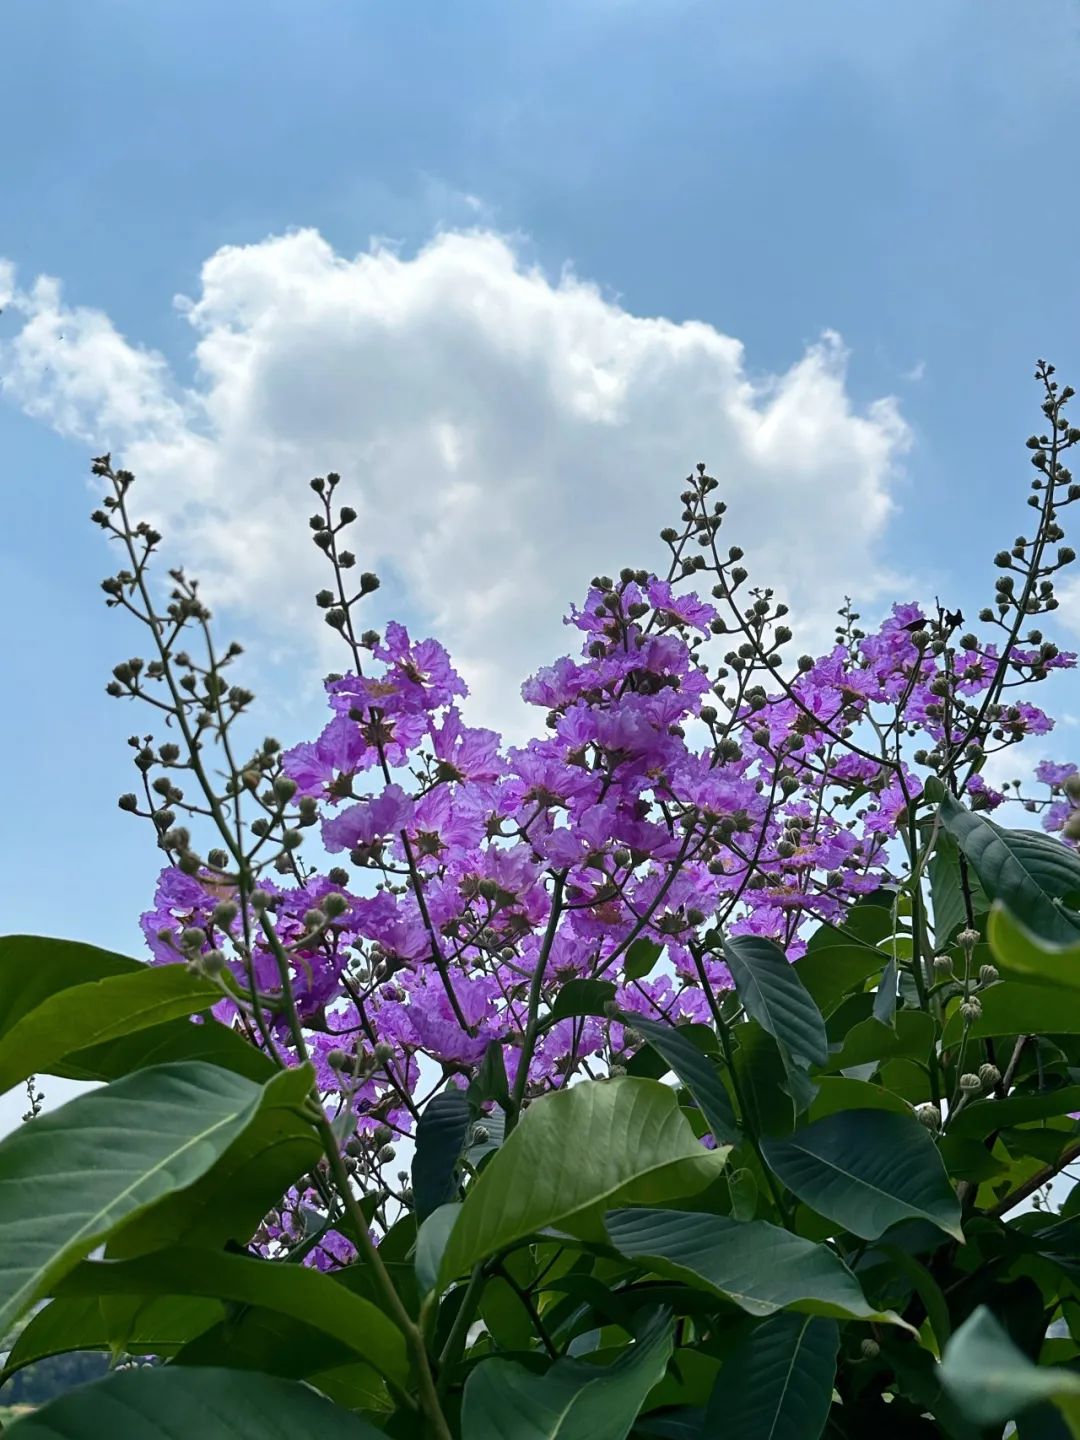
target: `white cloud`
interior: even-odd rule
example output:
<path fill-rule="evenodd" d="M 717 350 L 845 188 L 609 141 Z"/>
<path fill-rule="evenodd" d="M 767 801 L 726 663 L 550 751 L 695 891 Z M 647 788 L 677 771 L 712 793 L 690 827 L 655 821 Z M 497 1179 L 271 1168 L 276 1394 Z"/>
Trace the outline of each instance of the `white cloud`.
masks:
<path fill-rule="evenodd" d="M 891 399 L 857 409 L 847 392 L 843 344 L 827 334 L 780 375 L 750 376 L 741 343 L 709 325 L 634 315 L 568 270 L 555 281 L 523 262 L 514 243 L 487 230 L 442 232 L 412 258 L 380 244 L 354 258 L 340 257 L 316 231 L 304 230 L 211 255 L 203 267 L 200 295 L 177 303 L 196 340 L 194 380 L 181 386 L 160 356 L 128 342 L 100 311 L 67 305 L 55 280 L 41 279 L 12 298 L 22 324 L 0 349 L 0 378 L 8 397 L 64 434 L 119 454 L 139 477 L 142 502 L 219 600 L 277 628 L 284 640 L 326 633 L 308 598 L 326 579 L 306 526 L 309 476 L 339 469 L 360 516 L 356 544 L 363 566 L 382 571 L 390 595 L 447 641 L 475 687 L 477 711 L 501 721 L 514 713 L 520 677 L 566 646 L 558 617 L 597 571 L 662 562 L 657 530 L 678 519 L 680 481 L 699 458 L 707 461 L 729 502 L 728 539 L 745 547 L 757 581 L 776 584 L 821 635 L 844 591 L 866 598 L 878 592 L 883 575 L 878 546 L 891 509 L 890 490 L 908 433 Z"/>

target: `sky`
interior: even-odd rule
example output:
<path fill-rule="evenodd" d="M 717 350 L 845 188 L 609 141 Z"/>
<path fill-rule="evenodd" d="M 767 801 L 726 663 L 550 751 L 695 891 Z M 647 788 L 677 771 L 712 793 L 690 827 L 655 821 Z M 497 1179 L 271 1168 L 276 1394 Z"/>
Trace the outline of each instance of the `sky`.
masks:
<path fill-rule="evenodd" d="M 132 780 L 126 738 L 150 718 L 104 696 L 111 665 L 144 648 L 142 637 L 103 605 L 99 582 L 113 562 L 87 516 L 96 501 L 88 459 L 106 448 L 137 471 L 139 506 L 166 531 L 167 559 L 205 577 L 223 635 L 246 643 L 244 679 L 260 694 L 258 727 L 292 744 L 323 721 L 319 676 L 335 659 L 311 598 L 324 579 L 306 525 L 309 477 L 336 468 L 361 518 L 354 548 L 384 580 L 370 612 L 445 638 L 472 685 L 470 718 L 524 734 L 519 680 L 566 647 L 560 618 L 597 571 L 662 561 L 656 531 L 678 516 L 680 480 L 699 459 L 722 481 L 731 540 L 746 549 L 755 579 L 788 595 L 806 638 L 821 640 L 845 591 L 871 619 L 896 599 L 935 597 L 975 611 L 992 593 L 991 555 L 1023 528 L 1029 472 L 1023 441 L 1039 422 L 1032 368 L 1042 354 L 1080 384 L 1080 298 L 1073 263 L 1080 208 L 1068 140 L 1080 132 L 1080 6 L 1065 0 L 759 0 L 549 0 L 546 4 L 245 0 L 6 0 L 1 9 L 0 168 L 0 613 L 4 617 L 6 833 L 0 893 L 4 929 L 72 936 L 134 954 L 158 865 L 148 833 L 115 805 Z M 1075 759 L 1078 696 L 1067 680 L 1049 706 L 1065 719 L 1043 751 Z M 1066 643 L 1080 625 L 1065 605 L 1059 629 Z"/>

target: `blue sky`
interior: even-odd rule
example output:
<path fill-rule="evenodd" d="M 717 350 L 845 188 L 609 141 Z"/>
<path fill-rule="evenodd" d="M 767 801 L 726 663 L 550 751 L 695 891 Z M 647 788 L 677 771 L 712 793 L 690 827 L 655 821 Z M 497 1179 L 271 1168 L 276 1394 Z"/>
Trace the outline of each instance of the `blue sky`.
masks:
<path fill-rule="evenodd" d="M 1080 8 L 1063 0 L 836 0 L 748 5 L 641 0 L 433 3 L 8 0 L 0 12 L 4 149 L 0 244 L 22 294 L 0 319 L 0 451 L 4 458 L 0 593 L 5 618 L 7 831 L 2 899 L 5 928 L 68 934 L 131 951 L 157 865 L 146 834 L 114 808 L 129 779 L 125 736 L 148 721 L 104 698 L 107 670 L 141 643 L 101 606 L 97 584 L 109 565 L 88 514 L 87 458 L 99 444 L 139 455 L 149 503 L 173 522 L 181 558 L 216 578 L 228 633 L 256 639 L 253 681 L 269 702 L 259 725 L 295 741 L 317 724 L 319 642 L 297 615 L 314 586 L 299 552 L 307 475 L 335 463 L 369 499 L 372 541 L 389 604 L 419 624 L 440 624 L 472 663 L 483 713 L 503 716 L 506 675 L 553 649 L 564 604 L 611 556 L 589 552 L 609 516 L 635 521 L 640 564 L 681 471 L 708 457 L 776 578 L 826 613 L 846 579 L 874 605 L 936 590 L 975 609 L 992 586 L 989 556 L 1025 524 L 1026 436 L 1036 424 L 1033 360 L 1047 354 L 1066 378 L 1080 376 L 1080 299 L 1073 265 L 1080 201 L 1069 177 L 1069 138 L 1080 132 Z M 349 269 L 375 236 L 394 242 L 398 260 Z M 58 278 L 64 295 L 25 299 L 40 274 Z M 36 315 L 48 334 L 30 353 L 25 331 Z M 225 246 L 242 247 L 210 273 L 202 268 Z M 477 564 L 491 583 L 469 590 Z"/>

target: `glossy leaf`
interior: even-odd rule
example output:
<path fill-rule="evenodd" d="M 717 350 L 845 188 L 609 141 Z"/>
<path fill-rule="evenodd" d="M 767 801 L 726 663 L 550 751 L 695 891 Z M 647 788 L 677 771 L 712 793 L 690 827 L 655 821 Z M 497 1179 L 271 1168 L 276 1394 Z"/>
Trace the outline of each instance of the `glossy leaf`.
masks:
<path fill-rule="evenodd" d="M 547 1018 L 548 1024 L 572 1017 L 592 1015 L 600 1016 L 605 1014 L 605 1008 L 614 998 L 617 989 L 612 982 L 581 978 L 568 981 L 559 991 Z"/>
<path fill-rule="evenodd" d="M 294 1440 L 303 1435 L 318 1436 L 320 1440 L 378 1440 L 379 1432 L 364 1419 L 334 1405 L 304 1385 L 267 1376 L 222 1369 L 156 1367 L 117 1372 L 96 1383 L 64 1394 L 4 1430 L 16 1440 L 139 1440 L 177 1440 L 180 1436 L 222 1440 Z"/>
<path fill-rule="evenodd" d="M 763 1141 L 764 1158 L 776 1175 L 805 1205 L 864 1239 L 878 1239 L 890 1226 L 909 1219 L 926 1219 L 950 1235 L 962 1240 L 959 1205 L 932 1138 L 914 1117 L 876 1109 L 839 1111 L 795 1132 L 790 1138 Z"/>
<path fill-rule="evenodd" d="M 417 1218 L 421 1222 L 439 1206 L 450 1203 L 457 1198 L 459 1183 L 459 1164 L 472 1123 L 470 1105 L 464 1091 L 448 1087 L 437 1094 L 429 1101 L 421 1115 L 416 1130 L 416 1143 L 412 1166 L 412 1182 Z"/>
<path fill-rule="evenodd" d="M 794 1314 L 779 1314 L 761 1324 L 726 1357 L 707 1409 L 703 1435 L 729 1436 L 738 1440 L 819 1440 L 826 1424 L 831 1403 L 840 1333 L 835 1321 Z"/>
<path fill-rule="evenodd" d="M 1080 1085 L 1073 1084 L 1030 1094 L 1014 1093 L 1004 1099 L 981 1099 L 967 1105 L 949 1121 L 949 1135 L 955 1137 L 968 1137 L 979 1139 L 1010 1126 L 1016 1126 L 1043 1119 L 1080 1112 Z"/>
<path fill-rule="evenodd" d="M 640 979 L 648 975 L 664 952 L 664 947 L 660 944 L 641 936 L 631 944 L 626 953 L 623 969 L 626 980 Z"/>
<path fill-rule="evenodd" d="M 627 1347 L 611 1365 L 599 1366 L 569 1359 L 558 1360 L 542 1375 L 512 1361 L 495 1359 L 483 1362 L 470 1375 L 465 1386 L 462 1414 L 462 1440 L 595 1440 L 625 1440 L 649 1392 L 663 1378 L 673 1347 L 671 1320 L 663 1313 L 657 1315 L 633 1345 Z"/>
<path fill-rule="evenodd" d="M 84 1261 L 59 1283 L 56 1293 L 62 1298 L 110 1295 L 153 1297 L 187 1295 L 269 1308 L 304 1322 L 345 1344 L 381 1373 L 403 1385 L 408 1371 L 403 1335 L 375 1304 L 350 1290 L 345 1284 L 313 1268 L 200 1249 L 177 1248 L 126 1261 Z"/>
<path fill-rule="evenodd" d="M 968 1033 L 971 1038 L 984 1038 L 1018 1034 L 1080 1035 L 1080 989 L 1070 989 L 1035 981 L 1004 980 L 979 991 L 981 1013 L 970 1025 Z M 950 1016 L 943 1032 L 942 1043 L 947 1048 L 958 1044 L 965 1027 L 964 1019 L 957 1007 Z"/>
<path fill-rule="evenodd" d="M 1018 1349 L 987 1307 L 980 1305 L 957 1331 L 944 1352 L 941 1375 L 944 1385 L 963 1413 L 978 1425 L 1000 1425 L 1038 1402 L 1053 1401 L 1060 1409 L 1073 1436 L 1080 1436 L 1080 1375 L 1068 1370 L 1035 1365 Z"/>
<path fill-rule="evenodd" d="M 290 1185 L 318 1162 L 322 1152 L 318 1137 L 300 1110 L 311 1089 L 312 1075 L 310 1067 L 296 1067 L 277 1073 L 261 1090 L 257 1106 L 247 1123 L 197 1183 L 179 1189 L 125 1222 L 109 1241 L 109 1255 L 114 1258 L 127 1258 L 152 1250 L 181 1244 L 221 1247 L 230 1242 L 246 1244 L 265 1215 Z"/>
<path fill-rule="evenodd" d="M 709 1289 L 759 1318 L 787 1308 L 807 1314 L 878 1321 L 900 1325 L 904 1323 L 894 1313 L 877 1310 L 867 1302 L 858 1281 L 833 1250 L 762 1221 L 740 1223 L 723 1216 L 645 1208 L 610 1212 L 604 1220 L 614 1248 L 658 1273 Z"/>
<path fill-rule="evenodd" d="M 777 945 L 761 937 L 746 935 L 725 939 L 723 950 L 739 996 L 749 1016 L 777 1041 L 787 1072 L 789 1090 L 798 1110 L 805 1109 L 814 1094 L 805 1074 L 811 1065 L 823 1066 L 828 1060 L 828 1043 L 822 1014 L 796 971 Z"/>
<path fill-rule="evenodd" d="M 1000 903 L 991 910 L 988 926 L 988 940 L 997 966 L 1003 975 L 1080 989 L 1080 937 L 1073 943 L 1062 946 L 1047 943 L 1023 925 Z"/>
<path fill-rule="evenodd" d="M 147 968 L 136 960 L 78 942 L 33 936 L 17 935 L 0 937 L 0 1039 L 28 1013 L 67 988 L 98 979 L 139 972 Z"/>
<path fill-rule="evenodd" d="M 181 1061 L 197 1060 L 220 1066 L 263 1083 L 276 1073 L 277 1068 L 269 1056 L 255 1047 L 237 1031 L 205 1016 L 199 1024 L 178 1020 L 136 1031 L 114 1040 L 69 1052 L 51 1066 L 51 1074 L 79 1080 L 107 1082 L 142 1068 Z"/>
<path fill-rule="evenodd" d="M 5 1239 L 0 1255 L 0 1334 L 68 1269 L 110 1235 L 122 1221 L 200 1178 L 249 1124 L 263 1095 L 259 1086 L 241 1076 L 196 1062 L 140 1071 L 44 1115 L 0 1143 L 0 1231 Z"/>
<path fill-rule="evenodd" d="M 1071 905 L 1080 894 L 1080 857 L 1058 841 L 1037 832 L 1003 829 L 984 817 L 966 810 L 950 796 L 945 796 L 940 809 L 941 818 L 977 876 L 989 900 L 1002 902 L 1029 931 L 1056 945 L 1080 942 L 1080 916 Z"/>
<path fill-rule="evenodd" d="M 184 964 L 143 967 L 133 972 L 104 977 L 58 991 L 27 1012 L 7 1030 L 0 1041 L 0 1094 L 23 1081 L 30 1073 L 47 1073 L 74 1048 L 73 1040 L 79 1049 L 112 1041 L 130 1033 L 208 1009 L 222 997 L 219 985 L 190 973 Z"/>
<path fill-rule="evenodd" d="M 658 1082 L 626 1076 L 609 1082 L 585 1082 L 535 1100 L 469 1191 L 447 1245 L 440 1270 L 444 1283 L 470 1269 L 476 1262 L 536 1232 L 553 1227 L 585 1238 L 604 1239 L 602 1212 L 621 1203 L 655 1203 L 695 1193 L 717 1176 L 728 1151 L 707 1151 L 697 1141 L 671 1089 Z"/>
<path fill-rule="evenodd" d="M 687 1036 L 674 1026 L 642 1017 L 634 1013 L 624 1012 L 621 1016 L 623 1023 L 634 1028 L 661 1057 L 691 1093 L 717 1142 L 721 1144 L 737 1144 L 740 1138 L 730 1098 L 714 1062 Z"/>

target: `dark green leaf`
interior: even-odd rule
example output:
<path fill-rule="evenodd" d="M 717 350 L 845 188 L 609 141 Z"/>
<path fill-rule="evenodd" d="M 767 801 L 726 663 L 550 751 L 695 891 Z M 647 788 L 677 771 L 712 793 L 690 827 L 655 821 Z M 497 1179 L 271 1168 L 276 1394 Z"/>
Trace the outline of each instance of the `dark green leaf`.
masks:
<path fill-rule="evenodd" d="M 30 1073 L 47 1073 L 72 1050 L 74 1040 L 80 1048 L 107 1043 L 127 1034 L 207 1009 L 222 997 L 217 984 L 190 973 L 184 964 L 142 967 L 133 972 L 96 979 L 58 991 L 24 1014 L 0 1039 L 0 1094 L 23 1081 Z"/>
<path fill-rule="evenodd" d="M 424 1297 L 438 1287 L 443 1257 L 452 1231 L 463 1207 L 460 1203 L 445 1204 L 427 1217 L 420 1227 L 416 1238 L 415 1255 L 415 1265 L 417 1284 L 420 1294 Z"/>
<path fill-rule="evenodd" d="M 682 1031 L 665 1023 L 647 1019 L 635 1013 L 624 1012 L 620 1017 L 624 1024 L 635 1029 L 660 1056 L 692 1094 L 717 1142 L 721 1144 L 738 1144 L 740 1139 L 730 1098 L 714 1062 Z"/>
<path fill-rule="evenodd" d="M 948 1127 L 950 1136 L 980 1139 L 1006 1127 L 1020 1125 L 1041 1119 L 1080 1112 L 1080 1085 L 1067 1085 L 1033 1094 L 1013 1094 L 1004 1099 L 981 1099 L 967 1105 L 951 1119 Z"/>
<path fill-rule="evenodd" d="M 929 865 L 929 873 L 933 911 L 935 944 L 939 950 L 944 950 L 953 934 L 967 925 L 967 913 L 960 864 L 960 852 L 955 839 L 947 829 L 939 829 Z M 968 866 L 967 880 L 974 916 L 985 914 L 990 906 L 978 878 Z"/>
<path fill-rule="evenodd" d="M 297 1440 L 301 1436 L 318 1436 L 320 1440 L 378 1440 L 379 1433 L 367 1421 L 331 1403 L 304 1385 L 250 1373 L 225 1370 L 161 1367 L 117 1372 L 94 1384 L 62 1395 L 4 1431 L 19 1440 L 173 1440 L 183 1437 L 203 1437 L 207 1440 Z"/>
<path fill-rule="evenodd" d="M 613 1245 L 622 1253 L 646 1264 L 656 1273 L 710 1289 L 752 1315 L 762 1317 L 787 1309 L 814 1315 L 873 1320 L 900 1325 L 905 1323 L 891 1312 L 877 1310 L 866 1301 L 857 1279 L 832 1250 L 763 1221 L 740 1223 L 722 1216 L 657 1209 L 635 1209 L 609 1212 L 604 1221 Z"/>
<path fill-rule="evenodd" d="M 487 1046 L 482 1063 L 468 1090 L 470 1102 L 477 1106 L 493 1100 L 505 1110 L 509 1109 L 510 1101 L 509 1088 L 505 1066 L 502 1043 L 493 1039 Z"/>
<path fill-rule="evenodd" d="M 1025 1034 L 1064 1035 L 1080 1035 L 1080 989 L 1067 989 L 1041 982 L 1006 980 L 979 990 L 981 1013 L 970 1025 L 970 1038 L 982 1038 Z M 943 1047 L 949 1048 L 959 1043 L 964 1030 L 964 1019 L 957 1007 L 949 1017 L 942 1038 Z"/>
<path fill-rule="evenodd" d="M 671 1089 L 658 1082 L 626 1076 L 607 1082 L 584 1082 L 535 1100 L 469 1191 L 442 1258 L 441 1277 L 446 1283 L 493 1253 L 548 1227 L 588 1238 L 604 1239 L 602 1212 L 621 1203 L 653 1203 L 688 1195 L 705 1187 L 722 1168 L 727 1150 L 706 1151 L 696 1139 Z"/>
<path fill-rule="evenodd" d="M 895 1029 L 895 1018 L 897 1003 L 898 965 L 895 957 L 891 957 L 886 965 L 874 997 L 873 1008 L 873 1017 L 879 1022 Z"/>
<path fill-rule="evenodd" d="M 829 1070 L 846 1070 L 887 1059 L 908 1058 L 926 1061 L 935 1035 L 933 1019 L 923 1011 L 901 1010 L 895 1014 L 893 1026 L 882 1024 L 880 1020 L 870 1017 L 854 1025 L 848 1033 L 839 1052 L 829 1056 Z"/>
<path fill-rule="evenodd" d="M 1036 1366 L 1018 1349 L 986 1306 L 979 1306 L 955 1334 L 944 1354 L 941 1380 L 963 1413 L 980 1425 L 1000 1425 L 1036 1403 L 1049 1400 L 1059 1407 L 1074 1436 L 1080 1436 L 1080 1375 L 1064 1369 Z"/>
<path fill-rule="evenodd" d="M 649 974 L 664 951 L 664 946 L 643 937 L 634 941 L 627 950 L 623 968 L 625 979 L 630 980 L 639 979 Z"/>
<path fill-rule="evenodd" d="M 1000 900 L 1029 931 L 1054 944 L 1068 944 L 1080 941 L 1080 916 L 1065 903 L 1080 895 L 1080 856 L 1058 841 L 1033 831 L 1001 829 L 990 820 L 966 810 L 947 795 L 940 809 L 943 822 L 956 841 L 991 902 Z"/>
<path fill-rule="evenodd" d="M 725 939 L 723 950 L 740 998 L 749 1016 L 777 1041 L 785 1065 L 789 1091 L 798 1111 L 806 1108 L 814 1095 L 805 1071 L 812 1065 L 824 1065 L 828 1059 L 828 1043 L 822 1015 L 798 974 L 777 945 L 761 937 L 747 935 Z"/>
<path fill-rule="evenodd" d="M 54 995 L 69 987 L 108 977 L 139 972 L 147 968 L 135 960 L 77 942 L 32 936 L 17 935 L 0 938 L 0 1039 L 4 1036 L 21 1018 Z"/>
<path fill-rule="evenodd" d="M 50 1073 L 69 1078 L 91 1081 L 110 1081 L 135 1070 L 178 1061 L 198 1060 L 217 1065 L 263 1083 L 277 1072 L 273 1061 L 238 1032 L 210 1018 L 205 1018 L 198 1024 L 180 1020 L 150 1027 L 109 1042 L 73 1051 L 54 1064 Z"/>
<path fill-rule="evenodd" d="M 472 1123 L 469 1101 L 464 1092 L 455 1088 L 448 1088 L 435 1095 L 425 1108 L 417 1125 L 416 1144 L 412 1167 L 412 1183 L 418 1221 L 422 1221 L 441 1205 L 451 1203 L 457 1196 L 460 1182 L 459 1163 Z"/>
<path fill-rule="evenodd" d="M 244 1130 L 256 1112 L 263 1094 L 259 1086 L 236 1074 L 194 1062 L 143 1070 L 46 1114 L 0 1142 L 0 1232 L 5 1236 L 0 1261 L 0 1335 L 70 1267 L 108 1237 L 122 1222 L 169 1194 L 198 1180 Z"/>
<path fill-rule="evenodd" d="M 606 1006 L 614 999 L 616 988 L 614 984 L 607 981 L 587 979 L 572 979 L 561 988 L 549 1013 L 548 1022 L 553 1023 L 563 1019 L 586 1015 L 604 1015 Z"/>
<path fill-rule="evenodd" d="M 148 1297 L 190 1295 L 273 1309 L 309 1324 L 347 1345 L 382 1374 L 404 1385 L 408 1371 L 404 1339 L 400 1331 L 375 1305 L 335 1279 L 309 1267 L 197 1249 L 173 1249 L 126 1261 L 85 1261 L 60 1282 L 56 1292 L 61 1298 L 115 1295 Z"/>
<path fill-rule="evenodd" d="M 731 1436 L 733 1440 L 819 1440 L 825 1427 L 831 1403 L 839 1339 L 836 1321 L 784 1313 L 763 1322 L 726 1358 L 707 1409 L 703 1435 Z"/>
<path fill-rule="evenodd" d="M 40 1308 L 22 1329 L 6 1361 L 2 1379 L 29 1364 L 52 1355 L 75 1351 L 120 1349 L 129 1354 L 171 1357 L 177 1349 L 223 1317 L 223 1304 L 209 1299 L 171 1296 L 147 1301 L 139 1297 L 115 1298 L 105 1301 L 94 1296 L 53 1301 Z"/>
<path fill-rule="evenodd" d="M 790 1138 L 763 1141 L 764 1158 L 777 1176 L 803 1203 L 864 1239 L 877 1239 L 891 1226 L 907 1219 L 925 1219 L 960 1240 L 960 1208 L 931 1136 L 914 1117 L 877 1109 L 840 1111 L 795 1132 Z"/>
<path fill-rule="evenodd" d="M 311 1089 L 312 1075 L 309 1067 L 298 1067 L 278 1073 L 261 1090 L 257 1106 L 247 1123 L 202 1177 L 127 1220 L 109 1240 L 109 1255 L 114 1258 L 128 1258 L 151 1250 L 178 1245 L 197 1245 L 219 1249 L 230 1241 L 245 1245 L 270 1208 L 274 1206 L 287 1188 L 320 1160 L 322 1152 L 317 1135 L 300 1109 Z"/>
<path fill-rule="evenodd" d="M 508 1360 L 488 1360 L 475 1368 L 465 1385 L 462 1415 L 462 1440 L 587 1440 L 625 1440 L 650 1390 L 662 1379 L 673 1347 L 671 1322 L 662 1312 L 612 1364 L 603 1367 L 569 1359 L 559 1360 L 542 1376 Z"/>

